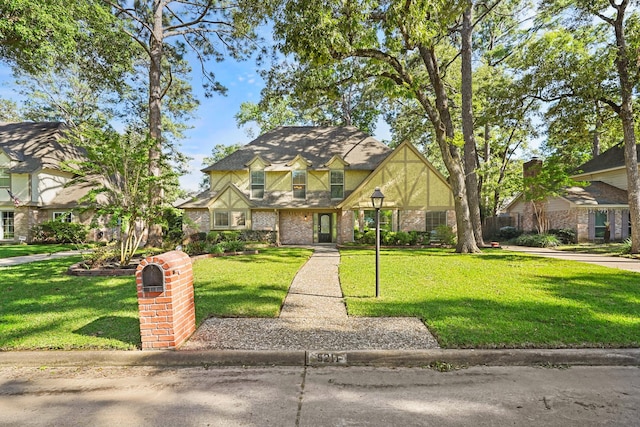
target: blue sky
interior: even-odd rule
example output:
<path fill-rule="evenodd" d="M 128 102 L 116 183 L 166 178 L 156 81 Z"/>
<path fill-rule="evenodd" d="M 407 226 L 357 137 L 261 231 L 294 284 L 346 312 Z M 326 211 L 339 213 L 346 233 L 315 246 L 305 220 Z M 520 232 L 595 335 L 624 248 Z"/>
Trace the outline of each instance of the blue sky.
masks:
<path fill-rule="evenodd" d="M 214 72 L 218 80 L 228 88 L 227 96 L 217 94 L 210 98 L 205 98 L 202 93 L 201 78 L 198 73 L 194 73 L 192 85 L 201 104 L 196 113 L 196 119 L 189 124 L 194 127 L 186 132 L 187 138 L 182 141 L 181 151 L 191 158 L 188 169 L 189 173 L 180 178 L 181 188 L 190 191 L 196 191 L 202 177 L 201 171 L 203 158 L 210 155 L 213 147 L 218 144 L 230 145 L 236 143 L 246 144 L 252 139 L 246 135 L 246 131 L 237 127 L 234 116 L 239 111 L 241 103 L 247 101 L 256 102 L 260 101 L 260 91 L 264 87 L 264 83 L 259 74 L 256 62 L 252 59 L 240 62 L 228 59 L 222 62 L 212 62 L 206 65 L 208 70 Z M 19 101 L 19 96 L 13 82 L 11 70 L 5 64 L 0 64 L 0 97 Z M 390 139 L 388 127 L 380 124 L 376 136 L 379 140 Z M 199 69 L 199 64 L 192 63 L 193 69 Z"/>

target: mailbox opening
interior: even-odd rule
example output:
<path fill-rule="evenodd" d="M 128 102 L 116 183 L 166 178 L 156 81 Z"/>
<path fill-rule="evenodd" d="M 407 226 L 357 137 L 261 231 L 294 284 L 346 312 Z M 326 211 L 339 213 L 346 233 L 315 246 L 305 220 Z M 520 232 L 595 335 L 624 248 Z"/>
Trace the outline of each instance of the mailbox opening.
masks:
<path fill-rule="evenodd" d="M 164 271 L 160 265 L 154 264 L 149 264 L 144 266 L 141 272 L 142 288 L 142 293 L 161 293 L 165 291 L 165 276 Z"/>

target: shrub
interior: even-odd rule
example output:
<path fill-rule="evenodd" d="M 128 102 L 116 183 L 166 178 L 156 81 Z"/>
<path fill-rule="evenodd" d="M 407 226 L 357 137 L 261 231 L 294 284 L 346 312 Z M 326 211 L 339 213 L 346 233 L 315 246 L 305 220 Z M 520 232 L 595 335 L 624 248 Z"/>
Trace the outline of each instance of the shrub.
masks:
<path fill-rule="evenodd" d="M 395 245 L 397 241 L 396 238 L 396 232 L 387 231 L 385 230 L 381 230 L 380 233 L 381 233 L 380 240 L 382 245 L 390 246 Z M 374 245 L 375 243 L 375 233 L 374 235 Z"/>
<path fill-rule="evenodd" d="M 435 239 L 445 245 L 452 246 L 456 244 L 456 235 L 453 231 L 452 227 L 445 225 L 440 225 L 436 227 L 434 235 Z"/>
<path fill-rule="evenodd" d="M 107 263 L 115 259 L 119 259 L 119 248 L 117 248 L 115 244 L 111 244 L 103 246 L 99 246 L 95 248 L 91 251 L 87 253 L 82 254 L 84 265 L 88 268 L 99 268 L 103 266 Z"/>
<path fill-rule="evenodd" d="M 399 245 L 404 245 L 402 246 L 408 245 L 415 244 L 415 240 L 417 240 L 412 237 L 412 235 L 406 232 L 404 232 L 400 231 L 396 233 L 396 243 Z"/>
<path fill-rule="evenodd" d="M 34 237 L 34 241 L 46 243 L 80 243 L 86 240 L 88 232 L 88 227 L 79 223 L 71 223 L 53 220 L 37 225 L 31 229 Z"/>
<path fill-rule="evenodd" d="M 225 252 L 239 252 L 244 251 L 245 247 L 245 242 L 244 242 L 240 240 L 233 240 L 229 241 L 224 241 L 221 245 L 224 249 Z"/>
<path fill-rule="evenodd" d="M 506 226 L 500 228 L 498 234 L 499 239 L 509 240 L 519 236 L 522 232 L 512 226 Z"/>
<path fill-rule="evenodd" d="M 220 254 L 224 253 L 224 248 L 223 244 L 219 243 L 215 244 L 208 244 L 205 248 L 205 252 L 211 254 Z"/>
<path fill-rule="evenodd" d="M 631 252 L 632 243 L 631 238 L 627 238 L 622 244 L 622 245 L 620 249 L 621 250 L 621 254 L 630 254 Z"/>
<path fill-rule="evenodd" d="M 577 242 L 577 236 L 575 230 L 571 228 L 566 228 L 562 229 L 553 229 L 549 230 L 549 234 L 552 234 L 556 236 L 562 244 L 572 244 Z"/>
<path fill-rule="evenodd" d="M 221 232 L 220 233 L 220 240 L 224 242 L 234 241 L 238 241 L 241 237 L 241 233 L 238 231 L 223 231 Z"/>
<path fill-rule="evenodd" d="M 198 255 L 206 253 L 206 249 L 207 245 L 205 241 L 201 240 L 192 240 L 191 243 L 187 244 L 184 248 L 184 252 L 191 256 Z"/>
<path fill-rule="evenodd" d="M 553 247 L 558 246 L 559 242 L 558 238 L 554 235 L 550 234 L 523 234 L 515 239 L 515 243 L 516 245 L 532 247 Z"/>
<path fill-rule="evenodd" d="M 211 231 L 207 233 L 206 236 L 205 240 L 210 243 L 218 243 L 220 240 L 220 236 L 219 232 L 215 231 Z"/>

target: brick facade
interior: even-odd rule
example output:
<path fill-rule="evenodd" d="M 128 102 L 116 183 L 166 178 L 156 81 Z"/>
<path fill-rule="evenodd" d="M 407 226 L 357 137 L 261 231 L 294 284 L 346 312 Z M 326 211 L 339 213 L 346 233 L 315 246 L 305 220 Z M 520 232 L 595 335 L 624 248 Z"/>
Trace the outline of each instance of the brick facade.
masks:
<path fill-rule="evenodd" d="M 280 231 L 280 240 L 281 244 L 303 245 L 313 244 L 313 214 L 300 211 L 282 211 L 279 216 L 280 218 L 280 223 L 279 227 Z"/>
<path fill-rule="evenodd" d="M 188 236 L 194 233 L 201 232 L 208 232 L 210 229 L 210 214 L 208 209 L 189 209 L 184 211 L 185 218 L 184 223 L 184 227 L 185 235 Z"/>
<path fill-rule="evenodd" d="M 404 210 L 400 211 L 399 220 L 399 230 L 406 232 L 413 231 L 424 232 L 426 229 L 426 213 L 421 210 Z"/>
<path fill-rule="evenodd" d="M 139 264 L 136 273 L 136 278 L 142 346 L 142 350 L 157 349 L 173 349 L 178 347 L 195 332 L 195 312 L 193 282 L 193 276 L 191 260 L 186 253 L 178 251 L 172 251 L 156 256 L 148 257 Z M 150 264 L 154 264 L 160 267 L 164 273 L 164 292 L 144 292 L 143 283 L 143 269 Z"/>
<path fill-rule="evenodd" d="M 338 243 L 340 244 L 348 242 L 353 242 L 354 240 L 355 219 L 354 212 L 349 210 L 345 210 L 338 213 L 337 228 Z"/>
<path fill-rule="evenodd" d="M 269 231 L 273 231 L 277 229 L 277 216 L 276 212 L 272 211 L 252 211 L 252 230 Z"/>

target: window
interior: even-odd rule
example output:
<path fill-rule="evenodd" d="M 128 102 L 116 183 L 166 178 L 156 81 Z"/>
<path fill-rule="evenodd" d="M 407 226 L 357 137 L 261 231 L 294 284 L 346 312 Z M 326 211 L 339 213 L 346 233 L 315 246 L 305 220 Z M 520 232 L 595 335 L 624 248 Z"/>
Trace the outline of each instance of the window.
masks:
<path fill-rule="evenodd" d="M 430 211 L 426 213 L 426 231 L 431 232 L 435 231 L 438 226 L 443 225 L 447 225 L 446 218 L 446 211 Z"/>
<path fill-rule="evenodd" d="M 71 223 L 73 218 L 73 216 L 71 212 L 54 212 L 53 215 L 53 220 L 67 223 Z"/>
<path fill-rule="evenodd" d="M 265 174 L 262 170 L 260 171 L 251 171 L 251 199 L 264 199 L 265 179 Z"/>
<path fill-rule="evenodd" d="M 214 228 L 238 228 L 245 227 L 246 223 L 246 213 L 243 211 L 220 211 L 216 210 L 214 213 Z"/>
<path fill-rule="evenodd" d="M 6 211 L 1 212 L 0 219 L 0 239 L 10 239 L 14 238 L 14 212 Z"/>
<path fill-rule="evenodd" d="M 11 186 L 11 181 L 10 176 L 7 172 L 6 169 L 0 169 L 0 188 L 10 188 Z"/>
<path fill-rule="evenodd" d="M 293 170 L 292 173 L 292 182 L 293 198 L 298 199 L 306 199 L 306 171 Z"/>
<path fill-rule="evenodd" d="M 331 195 L 331 199 L 340 199 L 344 198 L 344 171 L 340 170 L 331 170 L 330 173 L 330 181 Z"/>
<path fill-rule="evenodd" d="M 605 231 L 607 227 L 608 217 L 608 211 L 595 211 L 595 233 L 594 237 L 597 239 L 604 239 L 605 235 Z"/>

